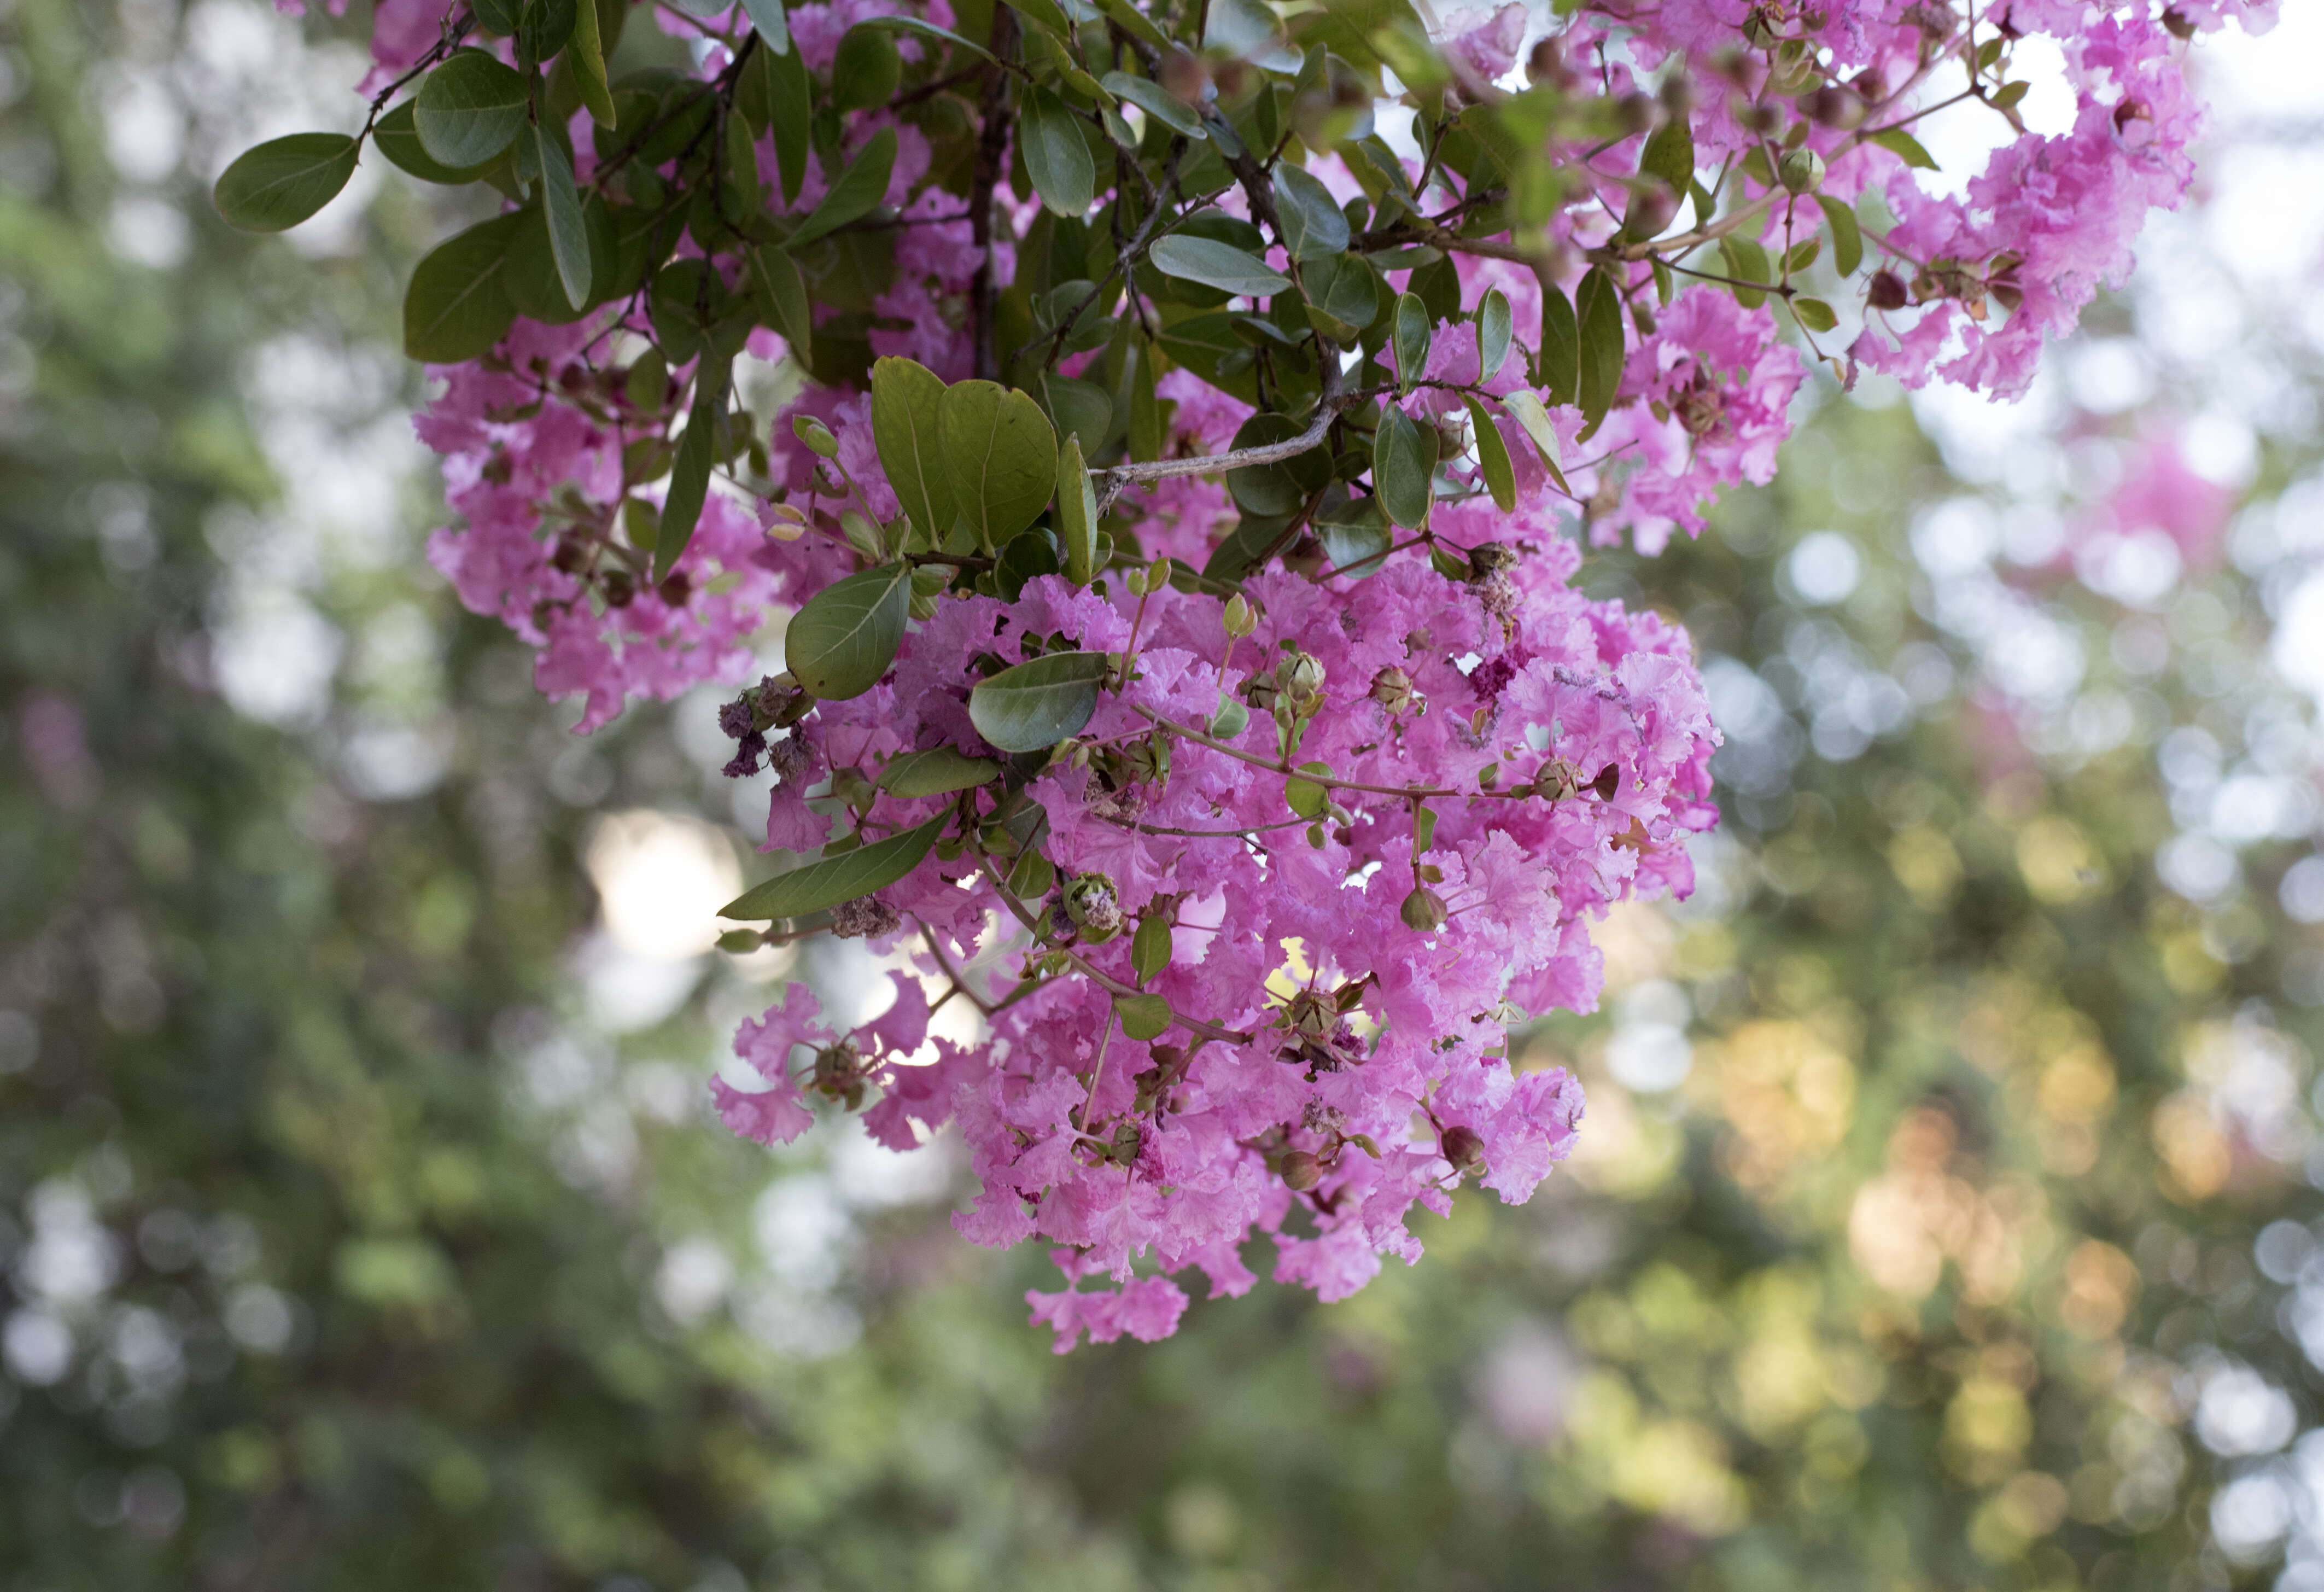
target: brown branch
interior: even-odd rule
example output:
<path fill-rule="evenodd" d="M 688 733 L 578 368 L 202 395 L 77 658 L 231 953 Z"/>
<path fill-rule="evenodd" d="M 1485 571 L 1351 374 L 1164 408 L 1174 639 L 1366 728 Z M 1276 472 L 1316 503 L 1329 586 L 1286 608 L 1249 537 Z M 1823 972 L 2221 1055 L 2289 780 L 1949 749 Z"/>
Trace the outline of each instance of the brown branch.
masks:
<path fill-rule="evenodd" d="M 1008 141 L 1010 123 L 1007 112 L 1008 72 L 1001 63 L 1016 43 L 1015 13 L 1003 5 L 993 7 L 990 47 L 996 62 L 986 69 L 980 134 L 970 195 L 973 243 L 979 257 L 969 288 L 973 372 L 978 379 L 993 380 L 998 374 L 992 344 L 994 294 L 992 235 L 993 195 L 1001 175 L 1001 156 Z"/>

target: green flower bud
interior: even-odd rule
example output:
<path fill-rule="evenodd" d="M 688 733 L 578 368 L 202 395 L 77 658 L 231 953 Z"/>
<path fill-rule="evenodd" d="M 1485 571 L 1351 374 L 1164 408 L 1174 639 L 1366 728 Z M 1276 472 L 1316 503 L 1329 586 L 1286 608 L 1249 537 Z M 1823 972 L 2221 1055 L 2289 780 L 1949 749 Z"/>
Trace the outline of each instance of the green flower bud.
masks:
<path fill-rule="evenodd" d="M 1243 594 L 1236 593 L 1226 604 L 1223 617 L 1224 631 L 1231 638 L 1240 639 L 1251 634 L 1255 628 L 1257 616 L 1252 606 Z"/>
<path fill-rule="evenodd" d="M 1084 942 L 1100 944 L 1120 933 L 1125 922 L 1114 881 L 1103 874 L 1091 873 L 1078 875 L 1065 887 L 1064 901 L 1066 912 Z"/>
<path fill-rule="evenodd" d="M 1795 196 L 1811 192 L 1820 186 L 1825 175 L 1825 162 L 1813 150 L 1803 148 L 1786 153 L 1778 162 L 1778 176 L 1786 191 Z"/>
<path fill-rule="evenodd" d="M 1407 927 L 1418 932 L 1433 932 L 1443 925 L 1449 914 L 1446 904 L 1437 893 L 1425 886 L 1416 886 L 1405 899 L 1400 909 L 1402 920 Z"/>
<path fill-rule="evenodd" d="M 839 449 L 836 437 L 823 421 L 812 416 L 801 415 L 794 419 L 794 435 L 812 452 L 823 458 L 835 459 Z"/>

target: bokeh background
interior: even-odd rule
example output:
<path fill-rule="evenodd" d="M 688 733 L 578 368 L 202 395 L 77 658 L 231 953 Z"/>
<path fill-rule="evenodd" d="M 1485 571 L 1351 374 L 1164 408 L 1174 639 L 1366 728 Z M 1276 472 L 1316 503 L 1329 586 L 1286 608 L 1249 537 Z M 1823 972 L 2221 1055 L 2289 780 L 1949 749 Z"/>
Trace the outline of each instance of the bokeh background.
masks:
<path fill-rule="evenodd" d="M 2221 115 L 2197 205 L 2149 230 L 2135 284 L 2102 303 L 2021 405 L 1814 385 L 1776 486 L 1731 496 L 1706 538 L 1655 561 L 1593 556 L 1589 583 L 1681 616 L 1698 640 L 1728 743 L 1698 895 L 1614 917 L 1605 1008 L 1531 1030 L 1522 1064 L 1577 1067 L 1591 1103 L 1581 1152 L 1530 1205 L 1421 1217 L 1428 1258 L 1335 1307 L 1283 1290 L 1192 1310 L 1177 1338 L 1050 1355 L 1020 1296 L 1052 1275 L 1041 1254 L 977 1252 L 948 1231 L 963 1174 L 946 1140 L 899 1158 L 839 1120 L 772 1155 L 716 1130 L 704 1088 L 735 1024 L 793 976 L 856 999 L 875 971 L 859 950 L 717 954 L 707 913 L 746 874 L 764 791 L 727 782 L 707 701 L 641 709 L 586 741 L 531 690 L 523 651 L 457 607 L 419 556 L 441 504 L 407 419 L 420 385 L 393 345 L 400 273 L 447 224 L 427 194 L 368 162 L 341 201 L 284 241 L 230 234 L 204 198 L 224 161 L 259 136 L 355 121 L 363 19 L 290 21 L 255 0 L 0 0 L 0 1588 L 1194 1589 L 2324 1587 L 2324 1165 L 2316 1056 L 2324 1041 L 2324 97 L 2319 16 L 2200 51 Z"/>

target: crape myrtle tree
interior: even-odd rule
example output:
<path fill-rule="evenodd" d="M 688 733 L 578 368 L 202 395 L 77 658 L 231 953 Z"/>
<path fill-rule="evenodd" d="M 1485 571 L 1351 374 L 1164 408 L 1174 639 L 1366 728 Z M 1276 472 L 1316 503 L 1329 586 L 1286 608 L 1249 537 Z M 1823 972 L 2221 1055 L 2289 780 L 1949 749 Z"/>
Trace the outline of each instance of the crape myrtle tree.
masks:
<path fill-rule="evenodd" d="M 1657 551 L 1728 483 L 1768 480 L 1809 361 L 2014 394 L 2102 282 L 2120 275 L 2144 216 L 2184 192 L 2201 115 L 2181 75 L 2189 40 L 2267 10 L 2249 5 L 1681 5 L 1435 18 L 1393 0 L 1274 9 L 1247 0 L 821 5 L 382 0 L 360 133 L 298 134 L 252 149 L 217 183 L 228 220 L 272 230 L 312 215 L 370 152 L 425 180 L 496 192 L 498 214 L 441 244 L 411 273 L 404 339 L 439 380 L 420 422 L 461 518 L 430 550 L 464 599 L 538 648 L 537 683 L 601 727 L 630 700 L 728 681 L 735 774 L 778 771 L 764 847 L 794 862 L 725 908 L 735 949 L 831 932 L 910 958 L 893 1007 L 853 1033 L 826 1023 L 803 983 L 737 1041 L 765 1088 L 713 1085 L 727 1124 L 762 1143 L 796 1137 L 825 1099 L 899 1149 L 956 1121 L 982 1190 L 958 1226 L 980 1244 L 1049 1240 L 1067 1285 L 1029 1299 L 1059 1343 L 1171 1333 L 1190 1266 L 1230 1295 L 1251 1286 L 1241 1242 L 1272 1234 L 1278 1277 L 1339 1299 L 1420 1246 L 1405 1220 L 1469 1178 L 1521 1201 L 1573 1143 L 1582 1098 L 1563 1069 L 1512 1069 L 1507 1029 L 1528 1014 L 1592 1006 L 1602 976 L 1588 925 L 1617 900 L 1692 888 L 1687 840 L 1714 824 L 1707 763 L 1719 740 L 1683 630 L 1573 585 L 1586 545 Z M 1917 131 L 1933 115 L 1983 118 L 1997 150 L 1960 192 L 1937 184 Z M 736 406 L 743 356 L 795 361 L 807 383 L 779 415 Z M 2024 122 L 2033 61 L 2061 62 L 2075 112 L 2055 134 Z M 982 1016 L 973 1044 L 928 1035 L 931 1009 L 958 1001 Z M 783 672 L 759 679 L 751 639 L 788 609 Z"/>

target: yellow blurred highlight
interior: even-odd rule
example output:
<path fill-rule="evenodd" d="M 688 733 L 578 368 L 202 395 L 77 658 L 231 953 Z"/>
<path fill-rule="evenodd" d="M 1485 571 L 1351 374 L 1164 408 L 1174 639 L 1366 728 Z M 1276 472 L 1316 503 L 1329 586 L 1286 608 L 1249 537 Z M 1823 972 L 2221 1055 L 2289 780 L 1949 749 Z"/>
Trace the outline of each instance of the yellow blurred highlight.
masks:
<path fill-rule="evenodd" d="M 2103 861 L 2080 828 L 2061 815 L 2045 814 L 2029 820 L 2020 831 L 2014 852 L 2020 870 L 2032 894 L 2048 905 L 2067 904 L 2106 891 L 2110 882 Z"/>

